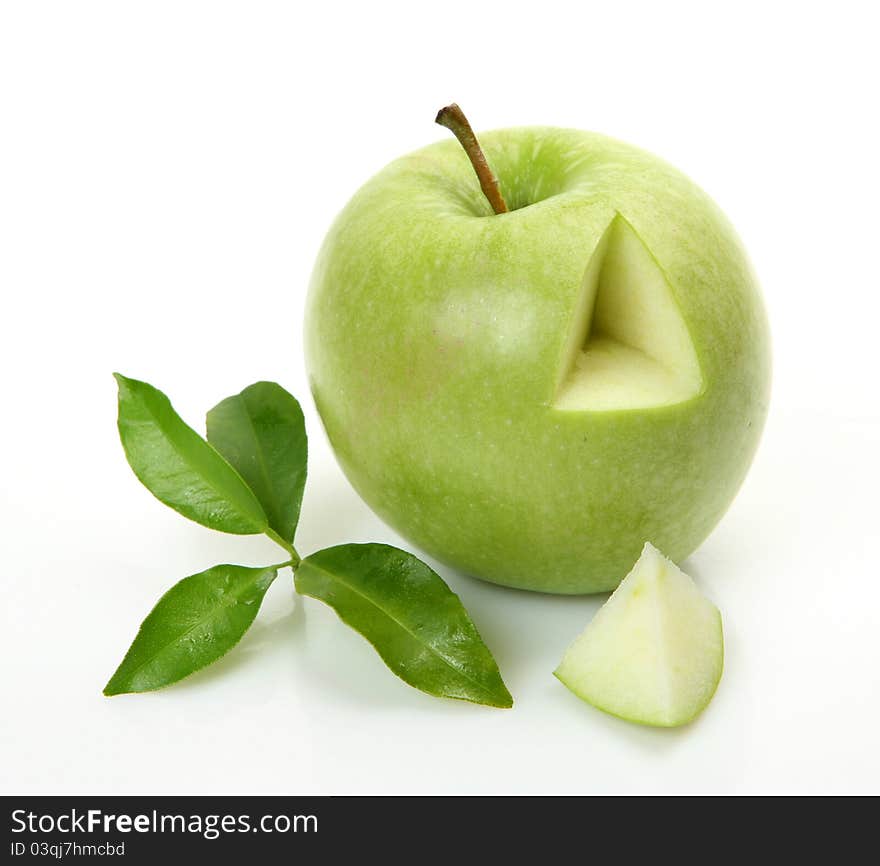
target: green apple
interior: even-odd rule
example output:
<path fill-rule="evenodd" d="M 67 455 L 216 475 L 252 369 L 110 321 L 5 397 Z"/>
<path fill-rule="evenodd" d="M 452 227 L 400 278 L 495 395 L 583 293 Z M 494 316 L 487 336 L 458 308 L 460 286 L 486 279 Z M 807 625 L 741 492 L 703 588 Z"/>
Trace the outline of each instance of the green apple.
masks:
<path fill-rule="evenodd" d="M 391 163 L 357 192 L 330 229 L 314 269 L 305 319 L 305 346 L 310 385 L 327 434 L 346 475 L 368 504 L 406 539 L 449 566 L 500 584 L 555 593 L 590 593 L 615 588 L 649 537 L 679 562 L 698 546 L 725 512 L 752 461 L 767 410 L 769 382 L 769 337 L 761 296 L 743 248 L 730 225 L 705 193 L 672 167 L 647 153 L 599 134 L 542 127 L 499 130 L 480 137 L 510 210 L 494 214 L 460 145 L 452 139 L 436 143 Z"/>
<path fill-rule="evenodd" d="M 554 675 L 577 696 L 608 713 L 642 724 L 669 727 L 681 725 L 693 720 L 711 702 L 723 670 L 723 641 L 721 617 L 717 608 L 700 593 L 691 579 L 647 542 L 639 560 L 566 653 Z"/>

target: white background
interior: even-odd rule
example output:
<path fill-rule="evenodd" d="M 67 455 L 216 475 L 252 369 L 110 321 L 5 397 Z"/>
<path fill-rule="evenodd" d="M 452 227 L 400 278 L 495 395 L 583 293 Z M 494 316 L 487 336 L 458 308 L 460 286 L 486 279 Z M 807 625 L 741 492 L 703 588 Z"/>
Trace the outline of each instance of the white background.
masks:
<path fill-rule="evenodd" d="M 529 793 L 880 792 L 880 575 L 876 551 L 880 478 L 880 339 L 878 57 L 871 3 L 541 3 L 489 2 L 399 3 L 113 2 L 6 2 L 0 13 L 0 365 L 2 372 L 0 534 L 2 699 L 0 781 L 5 792 L 479 792 Z M 213 534 L 164 508 L 132 477 L 116 437 L 114 369 L 156 383 L 194 426 L 217 400 L 260 378 L 276 379 L 303 399 L 311 441 L 311 466 L 297 546 L 303 553 L 344 541 L 401 541 L 362 505 L 335 465 L 307 391 L 300 342 L 303 297 L 316 251 L 330 221 L 359 184 L 397 155 L 448 134 L 432 123 L 435 110 L 452 99 L 461 102 L 478 129 L 540 122 L 599 130 L 648 148 L 679 166 L 715 197 L 737 226 L 762 280 L 774 334 L 774 395 L 768 427 L 751 475 L 721 525 L 685 565 L 725 614 L 726 671 L 714 703 L 694 725 L 674 732 L 640 728 L 605 716 L 574 698 L 550 674 L 565 648 L 602 599 L 546 597 L 486 585 L 437 566 L 473 614 L 517 701 L 514 711 L 500 711 L 426 697 L 391 676 L 369 646 L 317 602 L 294 600 L 288 575 L 274 584 L 253 630 L 220 664 L 163 693 L 105 699 L 100 692 L 147 611 L 171 582 L 216 563 L 278 561 L 270 541 Z"/>

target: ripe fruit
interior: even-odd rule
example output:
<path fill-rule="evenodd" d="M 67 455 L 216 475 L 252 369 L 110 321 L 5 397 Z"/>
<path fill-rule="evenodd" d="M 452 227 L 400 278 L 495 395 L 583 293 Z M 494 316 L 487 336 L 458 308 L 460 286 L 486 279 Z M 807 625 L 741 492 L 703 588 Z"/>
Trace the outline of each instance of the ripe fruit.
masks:
<path fill-rule="evenodd" d="M 769 386 L 769 336 L 760 293 L 742 247 L 729 223 L 706 195 L 679 172 L 650 154 L 593 133 L 540 127 L 500 130 L 480 137 L 511 212 L 493 213 L 460 146 L 444 140 L 391 163 L 356 194 L 333 224 L 316 263 L 307 304 L 305 346 L 311 388 L 330 441 L 348 478 L 370 506 L 408 540 L 450 566 L 493 582 L 559 594 L 606 591 L 617 586 L 648 537 L 679 562 L 699 545 L 727 509 L 749 467 L 766 415 Z"/>

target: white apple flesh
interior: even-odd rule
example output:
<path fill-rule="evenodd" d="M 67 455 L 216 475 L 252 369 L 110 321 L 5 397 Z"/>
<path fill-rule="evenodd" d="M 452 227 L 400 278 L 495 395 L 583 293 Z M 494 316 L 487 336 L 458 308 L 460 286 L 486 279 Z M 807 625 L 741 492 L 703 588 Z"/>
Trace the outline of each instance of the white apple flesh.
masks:
<path fill-rule="evenodd" d="M 646 725 L 672 727 L 690 722 L 708 705 L 716 690 L 723 670 L 723 641 L 721 615 L 716 607 L 700 593 L 692 580 L 648 542 L 635 566 L 567 651 L 554 675 L 576 695 L 606 713 Z"/>
<path fill-rule="evenodd" d="M 568 411 L 603 411 L 673 405 L 697 396 L 702 389 L 702 376 L 693 344 L 669 286 L 656 262 L 630 225 L 618 213 L 603 235 L 586 271 L 582 287 L 581 304 L 575 312 L 565 357 L 559 368 L 564 376 L 557 389 L 554 405 L 558 409 Z"/>

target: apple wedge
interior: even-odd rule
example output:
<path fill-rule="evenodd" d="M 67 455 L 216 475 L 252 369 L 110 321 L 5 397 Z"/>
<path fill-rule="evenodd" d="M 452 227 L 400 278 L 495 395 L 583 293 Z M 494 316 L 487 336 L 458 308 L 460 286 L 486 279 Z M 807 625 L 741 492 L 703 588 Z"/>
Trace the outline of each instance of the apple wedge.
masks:
<path fill-rule="evenodd" d="M 571 692 L 599 709 L 629 721 L 652 726 L 675 727 L 691 721 L 708 705 L 716 690 L 723 670 L 723 641 L 721 615 L 716 607 L 700 593 L 691 578 L 647 542 L 636 564 L 569 649 L 554 674 Z"/>

